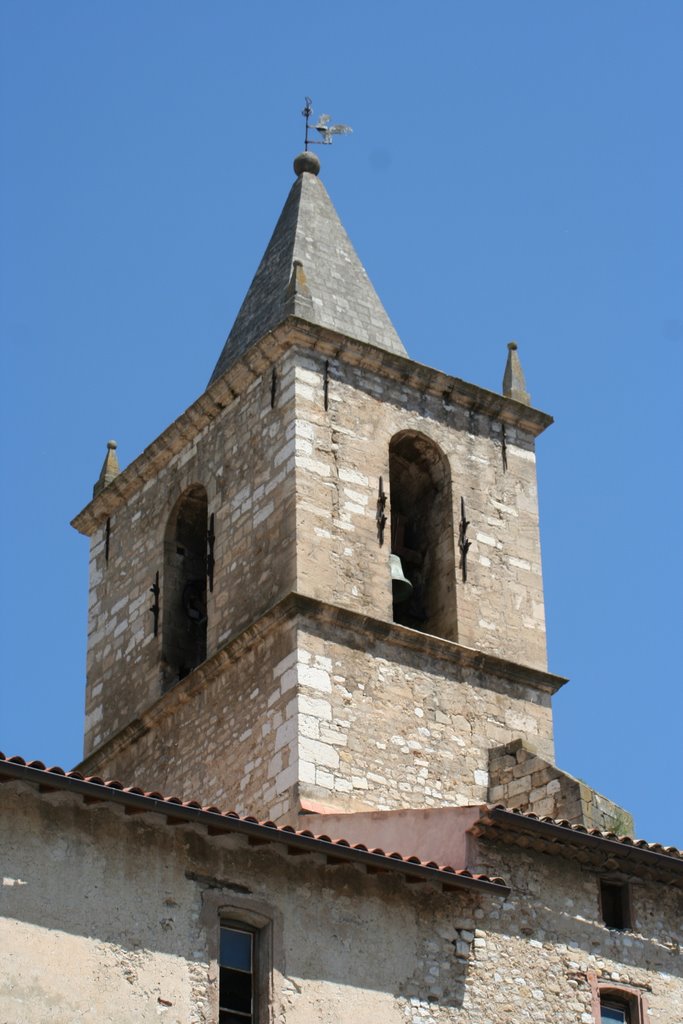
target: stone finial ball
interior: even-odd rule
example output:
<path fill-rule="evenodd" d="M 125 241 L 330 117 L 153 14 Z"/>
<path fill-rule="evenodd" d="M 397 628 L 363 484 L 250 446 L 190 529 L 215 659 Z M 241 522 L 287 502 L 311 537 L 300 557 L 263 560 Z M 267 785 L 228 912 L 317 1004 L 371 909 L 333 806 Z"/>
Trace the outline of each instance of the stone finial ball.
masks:
<path fill-rule="evenodd" d="M 117 447 L 117 442 L 114 440 L 109 440 L 107 443 L 107 448 L 111 450 L 115 450 Z"/>
<path fill-rule="evenodd" d="M 297 176 L 304 172 L 307 172 L 318 176 L 320 169 L 320 161 L 316 155 L 309 151 L 304 151 L 295 157 L 293 165 L 295 173 Z"/>
<path fill-rule="evenodd" d="M 508 343 L 508 349 L 511 351 L 517 350 L 518 346 L 517 342 L 513 341 L 512 341 Z"/>

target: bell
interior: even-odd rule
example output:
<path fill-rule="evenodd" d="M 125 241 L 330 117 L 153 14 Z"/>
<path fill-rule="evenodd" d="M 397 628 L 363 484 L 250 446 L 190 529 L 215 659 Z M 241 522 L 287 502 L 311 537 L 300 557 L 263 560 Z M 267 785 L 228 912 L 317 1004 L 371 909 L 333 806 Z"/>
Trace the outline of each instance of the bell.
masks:
<path fill-rule="evenodd" d="M 405 602 L 409 599 L 413 591 L 413 586 L 409 579 L 405 578 L 400 557 L 396 554 L 391 553 L 389 558 L 392 583 L 393 601 L 396 604 Z"/>

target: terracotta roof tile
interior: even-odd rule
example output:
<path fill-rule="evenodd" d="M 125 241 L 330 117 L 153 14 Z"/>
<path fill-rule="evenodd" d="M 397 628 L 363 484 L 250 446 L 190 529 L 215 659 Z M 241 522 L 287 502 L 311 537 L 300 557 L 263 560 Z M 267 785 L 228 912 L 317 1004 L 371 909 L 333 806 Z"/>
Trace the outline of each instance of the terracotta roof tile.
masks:
<path fill-rule="evenodd" d="M 551 824 L 571 831 L 575 833 L 581 833 L 617 842 L 625 846 L 629 846 L 664 854 L 683 859 L 683 851 L 674 846 L 665 846 L 658 842 L 652 843 L 626 835 L 621 835 L 608 831 L 604 831 L 594 828 L 587 828 L 579 823 L 571 823 L 565 819 L 554 819 L 549 816 L 540 816 L 530 812 L 523 811 L 519 808 L 506 808 L 503 804 L 498 804 L 492 809 L 507 811 L 521 818 Z"/>
<path fill-rule="evenodd" d="M 483 805 L 479 819 L 470 826 L 469 833 L 481 839 L 534 850 L 540 853 L 558 854 L 568 859 L 575 859 L 600 871 L 618 869 L 655 881 L 683 887 L 683 852 L 673 846 L 666 847 L 659 843 L 652 843 L 571 823 L 565 819 L 559 820 L 499 805 L 491 806 Z"/>
<path fill-rule="evenodd" d="M 509 890 L 503 879 L 421 860 L 416 855 L 404 855 L 396 851 L 388 854 L 380 848 L 369 850 L 362 842 L 353 846 L 345 839 L 332 840 L 326 835 L 315 835 L 307 829 L 298 831 L 289 825 L 279 826 L 270 820 L 262 821 L 251 815 L 241 816 L 233 810 L 221 811 L 214 806 L 204 806 L 196 800 L 183 801 L 177 796 L 165 796 L 155 791 L 145 791 L 135 786 L 125 787 L 119 780 L 104 780 L 98 776 L 83 777 L 79 772 L 66 772 L 60 767 L 46 768 L 42 761 L 27 761 L 17 756 L 8 758 L 0 752 L 0 781 L 15 779 L 42 785 L 50 775 L 55 787 L 78 794 L 87 800 L 108 800 L 146 812 L 170 815 L 173 819 L 206 826 L 213 830 L 240 832 L 259 842 L 276 842 L 303 851 L 328 854 L 333 850 L 335 858 L 400 872 L 409 877 L 440 883 L 447 888 L 478 888 L 505 895 Z M 178 811 L 186 812 L 179 819 Z"/>

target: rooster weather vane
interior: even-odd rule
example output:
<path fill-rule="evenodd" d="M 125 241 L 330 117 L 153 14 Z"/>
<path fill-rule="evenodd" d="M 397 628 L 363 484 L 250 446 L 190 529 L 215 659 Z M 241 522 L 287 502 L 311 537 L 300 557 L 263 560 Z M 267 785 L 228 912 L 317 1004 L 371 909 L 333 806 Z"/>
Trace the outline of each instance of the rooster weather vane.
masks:
<path fill-rule="evenodd" d="M 302 112 L 302 116 L 304 116 L 306 125 L 305 134 L 305 150 L 308 150 L 310 145 L 316 145 L 323 144 L 328 145 L 332 143 L 334 135 L 347 134 L 352 132 L 352 128 L 348 125 L 340 124 L 330 125 L 330 115 L 326 114 L 320 114 L 317 124 L 310 125 L 309 120 L 313 112 L 312 101 L 310 97 L 305 97 L 305 106 Z M 309 131 L 317 131 L 321 137 L 320 139 L 313 139 L 309 138 Z"/>

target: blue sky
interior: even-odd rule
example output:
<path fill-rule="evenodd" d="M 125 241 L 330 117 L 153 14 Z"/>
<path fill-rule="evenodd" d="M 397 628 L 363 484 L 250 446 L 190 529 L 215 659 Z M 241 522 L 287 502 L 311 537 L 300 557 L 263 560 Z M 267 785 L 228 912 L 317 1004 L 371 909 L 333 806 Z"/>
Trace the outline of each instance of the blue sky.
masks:
<path fill-rule="evenodd" d="M 406 2 L 323 4 L 70 0 L 5 0 L 0 7 L 2 187 L 0 191 L 2 379 L 2 629 L 5 669 L 1 695 L 0 750 L 71 767 L 80 757 L 83 710 L 88 544 L 68 523 L 88 500 L 110 436 L 118 440 L 122 464 L 131 460 L 204 389 L 292 181 L 291 159 L 303 146 L 303 96 L 355 130 L 322 152 L 322 178 L 411 357 L 493 390 L 500 390 L 508 339 L 517 338 L 533 403 L 557 419 L 537 445 L 550 669 L 572 679 L 554 701 L 558 764 L 633 811 L 640 836 L 683 846 L 681 786 L 682 473 L 683 282 L 683 133 L 679 132 L 683 6 L 677 2 Z"/>

